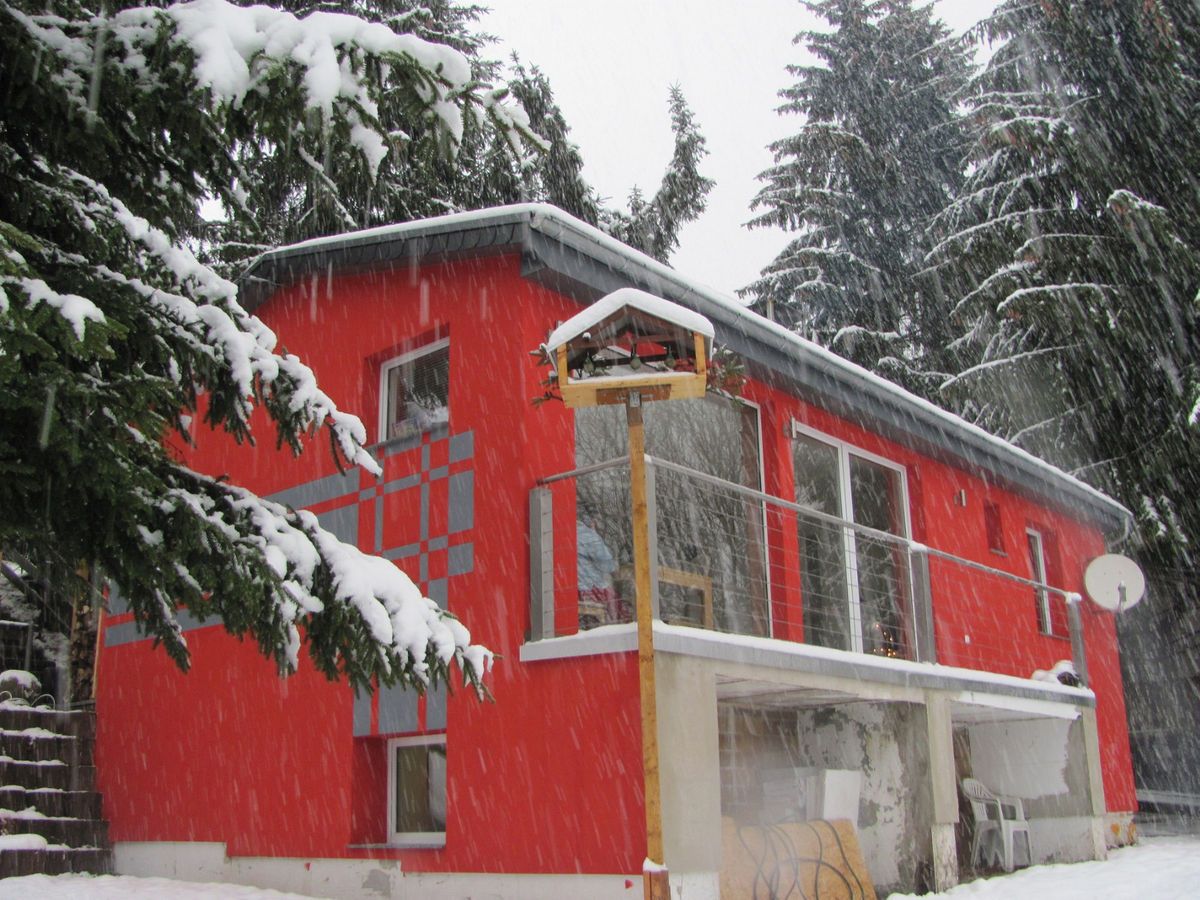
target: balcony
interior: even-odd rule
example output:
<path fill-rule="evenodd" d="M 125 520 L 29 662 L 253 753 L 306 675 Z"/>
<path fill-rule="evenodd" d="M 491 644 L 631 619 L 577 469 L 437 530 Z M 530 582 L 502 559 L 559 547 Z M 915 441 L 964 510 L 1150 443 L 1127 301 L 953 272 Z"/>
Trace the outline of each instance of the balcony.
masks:
<path fill-rule="evenodd" d="M 1030 647 L 1044 668 L 1061 658 L 1072 658 L 1081 678 L 1087 680 L 1080 621 L 1073 593 L 925 546 L 898 534 L 847 520 L 659 458 L 646 456 L 653 617 L 664 625 L 773 640 L 831 651 L 842 660 L 924 663 L 1030 679 Z M 531 492 L 531 643 L 633 622 L 635 604 L 628 458 L 617 458 L 542 479 Z"/>

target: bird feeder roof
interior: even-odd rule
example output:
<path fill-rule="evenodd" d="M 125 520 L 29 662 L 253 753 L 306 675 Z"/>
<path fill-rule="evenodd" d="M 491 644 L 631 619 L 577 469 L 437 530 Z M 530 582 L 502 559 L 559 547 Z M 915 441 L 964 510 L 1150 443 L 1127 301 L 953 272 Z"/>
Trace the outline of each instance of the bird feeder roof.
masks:
<path fill-rule="evenodd" d="M 592 331 L 628 317 L 654 319 L 673 326 L 682 331 L 701 334 L 710 344 L 714 335 L 713 325 L 705 316 L 675 303 L 634 288 L 621 288 L 603 297 L 556 328 L 549 337 L 545 346 L 548 352 L 553 353 L 560 347 Z"/>

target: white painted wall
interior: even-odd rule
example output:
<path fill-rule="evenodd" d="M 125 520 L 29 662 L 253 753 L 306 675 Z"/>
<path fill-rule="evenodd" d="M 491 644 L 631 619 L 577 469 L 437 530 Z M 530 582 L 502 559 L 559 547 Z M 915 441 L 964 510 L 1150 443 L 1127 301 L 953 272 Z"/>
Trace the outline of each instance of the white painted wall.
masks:
<path fill-rule="evenodd" d="M 970 727 L 972 775 L 997 793 L 1028 799 L 1066 794 L 1069 790 L 1066 777 L 1071 721 L 1063 719 L 1040 719 L 976 724 Z"/>
<path fill-rule="evenodd" d="M 248 857 L 227 858 L 224 843 L 176 842 L 118 843 L 114 847 L 114 866 L 117 874 L 147 877 L 166 877 L 185 881 L 239 884 L 342 900 L 552 900 L 636 900 L 642 896 L 643 887 L 640 875 L 528 875 L 404 873 L 396 860 L 350 860 Z M 716 873 L 677 879 L 680 890 L 675 890 L 676 880 L 672 881 L 673 896 L 681 900 L 717 900 Z"/>

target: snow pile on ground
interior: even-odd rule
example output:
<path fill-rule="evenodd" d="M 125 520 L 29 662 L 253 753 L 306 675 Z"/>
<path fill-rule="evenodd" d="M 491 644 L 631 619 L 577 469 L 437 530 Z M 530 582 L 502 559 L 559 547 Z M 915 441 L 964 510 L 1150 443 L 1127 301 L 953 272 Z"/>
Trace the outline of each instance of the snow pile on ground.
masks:
<path fill-rule="evenodd" d="M 41 875 L 7 878 L 0 881 L 0 900 L 27 900 L 34 897 L 44 900 L 124 900 L 128 898 L 151 900 L 174 900 L 179 897 L 188 900 L 224 900 L 231 897 L 240 900 L 311 900 L 308 896 L 229 884 L 184 882 L 163 878 L 139 878 L 124 876 L 95 876 L 75 874 L 52 877 Z"/>
<path fill-rule="evenodd" d="M 977 898 L 981 900 L 1027 900 L 1031 898 L 1052 898 L 1056 900 L 1141 900 L 1147 898 L 1166 900 L 1196 897 L 1200 892 L 1200 836 L 1143 839 L 1138 846 L 1111 851 L 1108 861 L 1031 867 L 1009 875 L 973 881 L 943 893 L 922 895 L 922 900 Z M 911 900 L 915 895 L 892 894 L 887 900 Z"/>
<path fill-rule="evenodd" d="M 1101 897 L 1111 900 L 1175 900 L 1197 896 L 1200 891 L 1200 836 L 1143 839 L 1139 846 L 1113 851 L 1107 861 L 1033 867 L 1008 875 L 974 881 L 940 894 L 922 895 L 921 900 L 976 898 L 983 900 L 1028 900 L 1032 898 L 1052 898 L 1056 900 L 1091 900 Z M 190 900 L 311 900 L 301 895 L 229 884 L 184 882 L 160 878 L 72 875 L 52 877 L 40 875 L 0 879 L 0 900 L 22 900 L 33 897 L 55 900 L 114 900 L 128 898 L 186 898 Z M 915 900 L 915 895 L 892 894 L 887 900 Z"/>

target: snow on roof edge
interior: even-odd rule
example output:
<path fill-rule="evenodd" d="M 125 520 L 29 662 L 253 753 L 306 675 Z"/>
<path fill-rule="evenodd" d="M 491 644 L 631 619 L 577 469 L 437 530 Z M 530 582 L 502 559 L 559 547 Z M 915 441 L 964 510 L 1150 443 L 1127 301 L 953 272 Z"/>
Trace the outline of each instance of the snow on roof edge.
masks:
<path fill-rule="evenodd" d="M 521 203 L 451 214 L 311 239 L 269 250 L 253 260 L 245 275 L 249 275 L 264 262 L 323 249 L 376 242 L 413 235 L 454 231 L 466 225 L 494 225 L 527 219 L 532 228 L 560 241 L 564 235 L 554 232 L 553 225 L 564 229 L 713 304 L 752 326 L 777 338 L 800 353 L 810 355 L 888 398 L 898 405 L 907 406 L 989 446 L 995 453 L 1011 456 L 1042 472 L 1048 478 L 1069 484 L 1128 525 L 1132 523 L 1133 515 L 1125 506 L 1082 480 L 1009 442 L 756 313 L 734 296 L 688 277 L 549 203 Z"/>
<path fill-rule="evenodd" d="M 536 208 L 536 214 L 548 215 L 600 245 L 654 272 L 656 276 L 673 282 L 759 328 L 770 332 L 802 352 L 819 358 L 831 366 L 859 379 L 898 402 L 912 406 L 942 421 L 945 425 L 983 440 L 998 452 L 1018 457 L 1040 469 L 1050 476 L 1071 484 L 1128 521 L 1134 517 L 1126 507 L 1103 492 L 1035 455 L 924 399 L 753 311 L 735 297 L 690 278 L 559 209 L 547 204 L 526 204 Z M 540 231 L 541 222 L 535 217 L 531 224 Z"/>
<path fill-rule="evenodd" d="M 527 217 L 532 221 L 537 214 L 552 211 L 564 216 L 568 214 L 549 204 L 541 203 L 520 203 L 455 213 L 319 237 L 273 248 L 262 253 L 250 263 L 249 270 L 268 260 L 352 244 L 365 244 L 389 238 L 402 238 L 409 234 L 426 234 L 433 232 L 453 231 L 464 225 L 478 224 L 487 225 L 508 221 L 517 221 Z"/>

